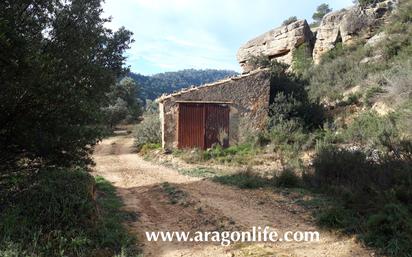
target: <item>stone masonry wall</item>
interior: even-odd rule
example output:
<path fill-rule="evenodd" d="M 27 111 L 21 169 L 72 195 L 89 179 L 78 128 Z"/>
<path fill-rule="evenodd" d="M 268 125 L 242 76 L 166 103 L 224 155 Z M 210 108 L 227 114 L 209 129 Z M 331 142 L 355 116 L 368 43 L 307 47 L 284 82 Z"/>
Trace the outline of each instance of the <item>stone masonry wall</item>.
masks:
<path fill-rule="evenodd" d="M 238 140 L 242 124 L 242 120 L 256 130 L 265 126 L 269 106 L 270 88 L 270 73 L 266 70 L 257 70 L 245 75 L 239 76 L 194 88 L 189 89 L 170 95 L 161 97 L 158 99 L 160 111 L 160 115 L 162 127 L 162 144 L 164 149 L 169 150 L 177 147 L 177 139 L 178 101 L 207 101 L 230 102 L 230 120 L 229 133 L 230 135 L 229 144 L 233 144 Z"/>

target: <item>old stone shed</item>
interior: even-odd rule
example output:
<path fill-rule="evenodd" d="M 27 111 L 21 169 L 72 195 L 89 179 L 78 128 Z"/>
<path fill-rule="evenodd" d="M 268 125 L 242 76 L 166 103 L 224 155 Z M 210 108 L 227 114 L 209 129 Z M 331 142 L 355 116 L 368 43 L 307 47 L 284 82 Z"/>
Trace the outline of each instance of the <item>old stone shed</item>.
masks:
<path fill-rule="evenodd" d="M 176 148 L 191 148 L 195 147 L 205 149 L 217 144 L 224 146 L 235 144 L 239 139 L 239 134 L 247 127 L 252 130 L 262 128 L 266 123 L 269 105 L 270 91 L 270 74 L 268 70 L 264 69 L 259 69 L 244 75 L 241 75 L 209 84 L 183 90 L 179 92 L 168 95 L 164 95 L 157 99 L 159 104 L 162 135 L 162 145 L 165 150 L 170 150 Z"/>

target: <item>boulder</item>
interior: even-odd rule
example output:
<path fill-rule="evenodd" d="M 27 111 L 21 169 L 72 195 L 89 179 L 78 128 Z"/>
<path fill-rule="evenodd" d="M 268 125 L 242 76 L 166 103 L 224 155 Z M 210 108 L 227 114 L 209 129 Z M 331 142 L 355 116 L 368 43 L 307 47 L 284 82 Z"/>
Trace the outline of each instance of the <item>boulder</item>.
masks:
<path fill-rule="evenodd" d="M 292 62 L 292 56 L 293 52 L 297 47 L 306 42 L 310 42 L 313 38 L 313 34 L 306 20 L 299 20 L 288 25 L 273 29 L 249 41 L 240 47 L 237 53 L 237 59 L 244 72 L 248 72 L 255 68 L 250 63 L 251 56 L 259 56 L 263 55 L 276 60 L 290 65 Z"/>
<path fill-rule="evenodd" d="M 337 43 L 341 42 L 343 45 L 347 45 L 353 42 L 355 38 L 360 38 L 369 39 L 374 33 L 374 31 L 378 25 L 382 23 L 396 4 L 396 0 L 387 0 L 379 3 L 363 7 L 356 5 L 348 9 L 345 9 L 327 14 L 323 19 L 318 29 L 316 36 L 316 40 L 313 52 L 313 58 L 315 64 L 319 63 L 322 55 L 335 47 Z"/>
<path fill-rule="evenodd" d="M 384 33 L 383 31 L 375 35 L 369 39 L 368 40 L 365 45 L 368 46 L 373 47 L 380 43 L 381 42 L 387 37 L 385 31 Z"/>

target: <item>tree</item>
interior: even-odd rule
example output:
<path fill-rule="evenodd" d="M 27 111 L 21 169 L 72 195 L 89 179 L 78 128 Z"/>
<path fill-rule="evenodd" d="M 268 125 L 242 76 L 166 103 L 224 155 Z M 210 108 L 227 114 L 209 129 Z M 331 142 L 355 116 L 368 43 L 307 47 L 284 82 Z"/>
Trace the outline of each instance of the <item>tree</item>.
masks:
<path fill-rule="evenodd" d="M 325 15 L 328 13 L 329 13 L 333 10 L 328 6 L 330 5 L 323 3 L 317 7 L 316 12 L 314 13 L 312 17 L 314 21 L 315 24 L 320 24 L 320 23 Z"/>
<path fill-rule="evenodd" d="M 120 98 L 117 98 L 114 104 L 110 105 L 107 107 L 103 108 L 103 112 L 104 111 L 106 116 L 107 122 L 110 128 L 112 128 L 127 117 L 129 111 L 128 109 L 127 102 Z"/>
<path fill-rule="evenodd" d="M 130 122 L 137 121 L 142 113 L 142 106 L 139 97 L 137 86 L 134 80 L 129 77 L 125 77 L 119 82 L 114 85 L 111 91 L 108 95 L 109 102 L 109 106 L 102 108 L 106 118 L 107 124 L 112 128 L 119 123 L 123 121 Z"/>
<path fill-rule="evenodd" d="M 298 20 L 296 16 L 292 16 L 283 21 L 282 26 L 286 26 L 292 23 L 297 21 Z"/>
<path fill-rule="evenodd" d="M 107 93 L 118 77 L 125 73 L 123 52 L 130 47 L 132 33 L 123 28 L 113 31 L 104 26 L 110 19 L 100 17 L 103 11 L 100 0 L 5 0 L 0 2 L 0 79 L 1 83 L 0 94 L 0 163 L 15 163 L 23 156 L 41 163 L 49 163 L 63 165 L 79 164 L 90 162 L 89 155 L 91 148 L 102 136 L 101 123 L 102 118 L 101 107 L 107 104 Z"/>
<path fill-rule="evenodd" d="M 286 26 L 295 22 L 299 20 L 298 19 L 296 16 L 292 16 L 288 18 L 282 22 L 282 26 Z"/>

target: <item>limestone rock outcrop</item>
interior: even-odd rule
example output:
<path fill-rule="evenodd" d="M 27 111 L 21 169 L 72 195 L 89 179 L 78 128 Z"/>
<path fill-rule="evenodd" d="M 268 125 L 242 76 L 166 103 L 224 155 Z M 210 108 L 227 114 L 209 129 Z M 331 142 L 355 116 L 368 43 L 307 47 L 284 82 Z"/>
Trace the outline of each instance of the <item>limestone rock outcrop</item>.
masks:
<path fill-rule="evenodd" d="M 372 36 L 377 26 L 381 24 L 396 4 L 396 0 L 388 0 L 364 7 L 357 5 L 349 9 L 345 9 L 327 14 L 323 19 L 318 29 L 315 44 L 313 51 L 313 55 L 314 63 L 316 64 L 320 62 L 321 56 L 335 47 L 337 43 L 341 42 L 343 45 L 352 43 L 355 38 L 363 38 L 367 39 Z"/>
<path fill-rule="evenodd" d="M 315 29 L 311 30 L 306 20 L 299 20 L 288 25 L 279 27 L 269 31 L 249 41 L 240 47 L 237 53 L 237 59 L 245 74 L 256 68 L 251 61 L 252 57 L 261 55 L 266 56 L 271 60 L 273 59 L 291 65 L 293 57 L 293 53 L 295 49 L 305 42 L 309 43 L 312 53 L 313 60 L 315 64 L 319 63 L 322 55 L 333 49 L 339 43 L 346 45 L 353 43 L 357 39 L 369 39 L 375 34 L 378 27 L 383 23 L 394 8 L 398 4 L 398 0 L 385 0 L 366 6 L 356 5 L 350 8 L 337 11 L 328 14 L 323 18 L 319 27 Z M 381 34 L 372 40 L 367 44 L 373 45 L 374 41 L 382 40 L 385 36 Z M 366 62 L 371 60 L 364 60 Z"/>
<path fill-rule="evenodd" d="M 253 68 L 250 62 L 250 58 L 253 56 L 258 56 L 263 55 L 281 62 L 288 64 L 292 64 L 292 56 L 293 52 L 297 47 L 306 42 L 311 42 L 313 38 L 313 34 L 306 20 L 299 20 L 288 25 L 273 29 L 249 41 L 240 48 L 237 53 L 237 59 L 244 72 L 250 72 Z"/>

